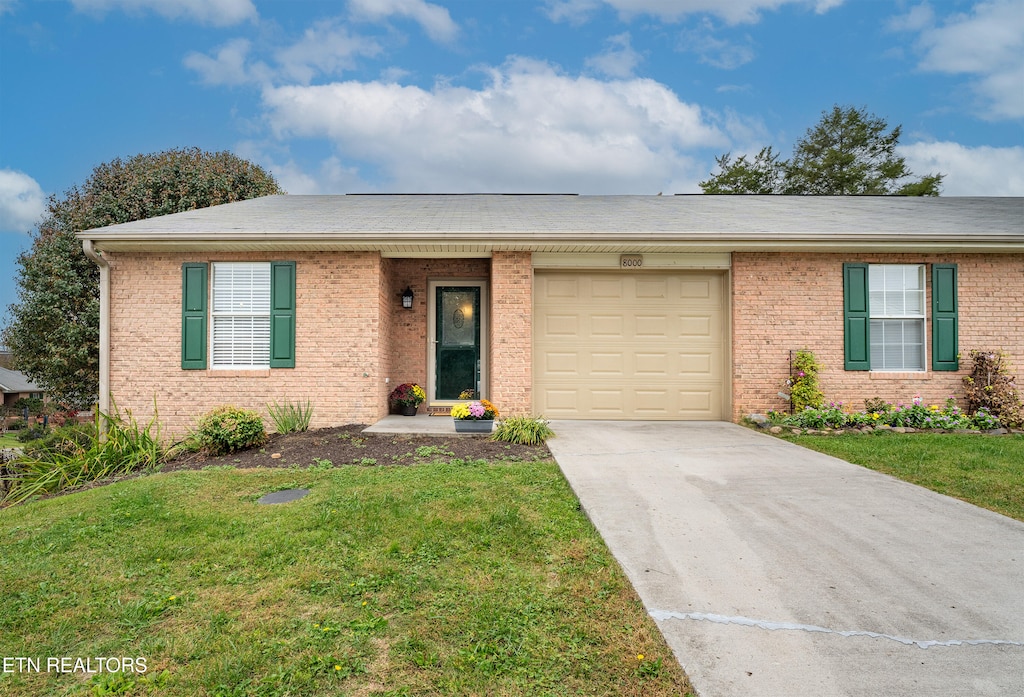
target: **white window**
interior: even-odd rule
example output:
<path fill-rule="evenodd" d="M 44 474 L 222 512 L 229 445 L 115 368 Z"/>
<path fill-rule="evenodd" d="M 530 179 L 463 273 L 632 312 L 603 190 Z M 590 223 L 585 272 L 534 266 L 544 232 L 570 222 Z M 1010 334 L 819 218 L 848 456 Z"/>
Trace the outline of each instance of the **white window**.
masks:
<path fill-rule="evenodd" d="M 211 351 L 213 368 L 269 368 L 270 358 L 270 309 L 271 263 L 221 263 L 212 263 L 212 332 Z"/>
<path fill-rule="evenodd" d="M 871 264 L 869 270 L 870 338 L 870 370 L 881 371 L 924 371 L 926 363 L 925 344 L 925 265 L 883 265 Z"/>

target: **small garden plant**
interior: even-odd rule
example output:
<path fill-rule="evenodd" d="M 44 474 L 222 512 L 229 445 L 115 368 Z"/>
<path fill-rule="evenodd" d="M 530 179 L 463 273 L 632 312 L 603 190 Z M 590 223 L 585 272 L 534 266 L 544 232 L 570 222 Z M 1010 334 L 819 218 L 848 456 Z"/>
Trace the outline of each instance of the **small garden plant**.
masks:
<path fill-rule="evenodd" d="M 489 401 L 484 399 L 466 404 L 464 403 L 454 405 L 451 410 L 451 416 L 457 420 L 492 420 L 499 417 L 500 413 L 497 407 Z"/>
<path fill-rule="evenodd" d="M 194 435 L 200 447 L 212 455 L 220 455 L 263 445 L 268 439 L 262 419 L 256 412 L 231 406 L 221 406 L 207 413 L 201 417 Z"/>
<path fill-rule="evenodd" d="M 414 383 L 403 383 L 392 390 L 389 396 L 389 401 L 400 407 L 417 407 L 426 400 L 426 394 L 422 387 Z"/>
<path fill-rule="evenodd" d="M 817 361 L 813 353 L 805 348 L 796 352 L 792 362 L 792 373 L 786 383 L 790 390 L 791 405 L 794 412 L 800 412 L 807 408 L 818 408 L 822 406 L 824 397 L 819 385 L 818 374 L 822 367 Z"/>
<path fill-rule="evenodd" d="M 1008 355 L 1002 351 L 989 351 L 973 350 L 969 354 L 973 362 L 971 374 L 963 378 L 968 413 L 975 414 L 984 411 L 994 415 L 1003 425 L 1016 427 L 1024 424 L 1024 411 L 1011 369 Z"/>
<path fill-rule="evenodd" d="M 497 426 L 491 440 L 527 445 L 539 445 L 555 434 L 545 419 L 538 417 L 515 416 L 502 420 Z"/>
<path fill-rule="evenodd" d="M 285 402 L 282 406 L 275 402 L 267 405 L 269 416 L 274 423 L 277 433 L 284 434 L 295 432 L 303 432 L 308 430 L 313 411 L 313 407 L 311 401 L 307 399 L 305 404 Z"/>

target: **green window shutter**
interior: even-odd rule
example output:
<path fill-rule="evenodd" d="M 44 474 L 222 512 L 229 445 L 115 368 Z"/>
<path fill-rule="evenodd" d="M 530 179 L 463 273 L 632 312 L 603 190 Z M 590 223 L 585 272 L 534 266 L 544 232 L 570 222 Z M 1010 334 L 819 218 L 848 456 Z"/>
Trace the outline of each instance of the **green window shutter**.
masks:
<path fill-rule="evenodd" d="M 858 263 L 848 263 L 843 265 L 844 281 L 844 347 L 845 357 L 844 366 L 846 370 L 870 370 L 870 314 L 869 291 L 868 264 Z"/>
<path fill-rule="evenodd" d="M 208 265 L 204 263 L 184 263 L 182 267 L 182 296 L 183 300 L 182 321 L 182 369 L 207 369 Z"/>
<path fill-rule="evenodd" d="M 271 317 L 270 340 L 270 368 L 295 368 L 296 293 L 295 288 L 296 262 L 271 262 Z"/>
<path fill-rule="evenodd" d="M 958 358 L 958 313 L 957 290 L 957 264 L 932 264 L 932 370 L 937 371 L 955 371 L 959 369 Z"/>

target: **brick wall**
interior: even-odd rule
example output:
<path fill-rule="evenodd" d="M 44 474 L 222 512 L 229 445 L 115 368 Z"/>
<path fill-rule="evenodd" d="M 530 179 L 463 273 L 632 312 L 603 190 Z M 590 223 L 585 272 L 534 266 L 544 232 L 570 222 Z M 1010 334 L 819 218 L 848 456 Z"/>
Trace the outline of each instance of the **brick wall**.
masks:
<path fill-rule="evenodd" d="M 866 398 L 878 397 L 894 402 L 908 402 L 918 394 L 928 403 L 941 403 L 952 393 L 962 398 L 961 380 L 971 367 L 967 354 L 972 348 L 1008 350 L 1018 375 L 1024 376 L 1024 255 L 735 253 L 732 260 L 733 386 L 733 419 L 771 409 L 786 410 L 789 403 L 777 396 L 788 374 L 789 350 L 809 348 L 824 366 L 819 378 L 827 400 L 840 401 L 855 410 L 862 409 Z M 931 281 L 928 273 L 926 338 L 928 345 L 929 370 L 922 373 L 890 373 L 843 370 L 843 262 L 919 264 L 958 263 L 959 345 L 962 356 L 959 372 L 934 372 L 930 370 L 931 344 Z"/>
<path fill-rule="evenodd" d="M 491 339 L 490 343 L 492 400 L 504 414 L 529 415 L 532 411 L 532 305 L 533 283 L 532 255 L 528 252 L 494 252 L 491 262 Z"/>
<path fill-rule="evenodd" d="M 129 408 L 143 422 L 153 413 L 154 400 L 167 436 L 182 436 L 200 414 L 224 403 L 265 411 L 266 403 L 311 399 L 314 406 L 312 427 L 371 421 L 381 414 L 383 381 L 381 351 L 382 309 L 379 254 L 369 253 L 247 253 L 184 254 L 111 253 L 111 389 L 118 408 Z M 296 262 L 296 368 L 259 371 L 181 370 L 181 263 L 188 262 L 289 260 Z"/>

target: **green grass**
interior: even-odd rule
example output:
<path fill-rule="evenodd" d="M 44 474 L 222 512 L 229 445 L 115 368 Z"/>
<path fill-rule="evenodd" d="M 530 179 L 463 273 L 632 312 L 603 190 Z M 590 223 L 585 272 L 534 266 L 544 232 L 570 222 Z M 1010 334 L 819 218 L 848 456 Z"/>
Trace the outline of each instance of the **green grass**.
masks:
<path fill-rule="evenodd" d="M 549 461 L 500 465 L 477 463 L 370 468 L 221 470 L 160 474 L 0 510 L 0 633 L 5 657 L 144 657 L 148 668 L 144 676 L 121 674 L 0 673 L 0 695 L 152 694 L 169 695 L 685 695 L 690 690 L 684 674 L 556 467 Z M 310 496 L 289 504 L 262 506 L 255 501 L 266 492 L 296 487 L 310 488 Z"/>
<path fill-rule="evenodd" d="M 5 434 L 0 434 L 0 449 L 23 447 L 24 444 L 17 440 L 16 435 L 18 431 L 12 431 Z"/>
<path fill-rule="evenodd" d="M 876 470 L 1020 520 L 1024 522 L 1024 435 L 994 436 L 920 433 L 907 435 L 878 433 L 871 435 L 811 436 L 784 436 L 786 440 Z"/>

